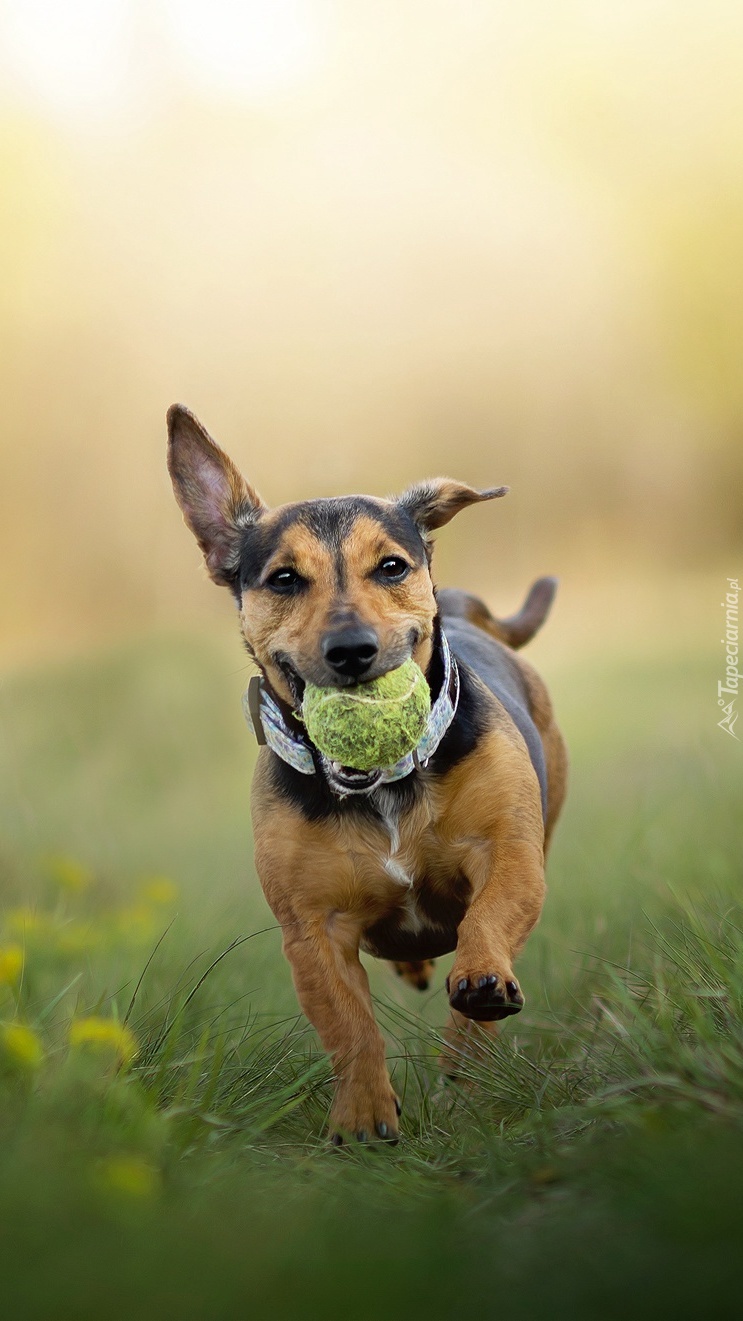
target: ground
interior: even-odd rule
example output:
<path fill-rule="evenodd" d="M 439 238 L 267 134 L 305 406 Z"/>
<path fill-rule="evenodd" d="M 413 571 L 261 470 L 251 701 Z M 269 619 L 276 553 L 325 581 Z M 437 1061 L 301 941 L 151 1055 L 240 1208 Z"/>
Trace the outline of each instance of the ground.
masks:
<path fill-rule="evenodd" d="M 743 1105 L 740 803 L 743 777 L 741 746 L 715 726 L 716 657 L 673 646 L 604 660 L 573 654 L 550 666 L 548 645 L 540 655 L 572 753 L 572 788 L 550 862 L 545 915 L 517 968 L 528 1006 L 463 1087 L 440 1085 L 435 1061 L 444 1014 L 446 959 L 426 995 L 402 986 L 382 964 L 370 971 L 403 1112 L 405 1139 L 395 1150 L 328 1151 L 322 1136 L 331 1093 L 327 1064 L 297 1008 L 274 921 L 261 896 L 251 862 L 248 799 L 254 745 L 238 709 L 246 678 L 238 648 L 163 636 L 123 644 L 102 655 L 28 670 L 0 685 L 0 850 L 4 912 L 0 946 L 0 1244 L 4 1313 L 13 1318 L 284 1318 L 573 1318 L 731 1316 L 738 1312 Z"/>

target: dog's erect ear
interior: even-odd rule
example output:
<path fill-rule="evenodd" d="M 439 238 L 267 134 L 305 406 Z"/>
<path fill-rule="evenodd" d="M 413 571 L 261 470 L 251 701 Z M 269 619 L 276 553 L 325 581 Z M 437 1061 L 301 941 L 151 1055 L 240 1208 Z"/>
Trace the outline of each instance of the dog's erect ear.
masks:
<path fill-rule="evenodd" d="M 397 503 L 408 512 L 424 534 L 446 524 L 461 510 L 472 504 L 504 496 L 510 489 L 505 486 L 478 491 L 467 485 L 448 478 L 441 477 L 417 484 L 410 488 L 399 497 Z"/>
<path fill-rule="evenodd" d="M 240 531 L 256 520 L 265 506 L 259 495 L 245 481 L 231 460 L 212 439 L 195 416 L 184 406 L 176 404 L 168 410 L 168 466 L 176 497 L 186 523 L 194 534 L 203 552 L 208 570 L 213 580 L 220 585 L 234 586 L 239 551 Z"/>

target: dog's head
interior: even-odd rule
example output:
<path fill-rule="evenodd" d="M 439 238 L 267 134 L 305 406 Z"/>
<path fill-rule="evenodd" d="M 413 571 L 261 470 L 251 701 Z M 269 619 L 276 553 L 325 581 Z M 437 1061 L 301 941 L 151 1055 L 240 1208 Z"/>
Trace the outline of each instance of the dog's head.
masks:
<path fill-rule="evenodd" d="M 436 606 L 430 573 L 431 533 L 468 505 L 506 494 L 507 487 L 478 491 L 446 477 L 416 485 L 394 500 L 349 496 L 290 504 L 270 509 L 246 482 L 232 462 L 189 411 L 177 404 L 168 413 L 169 443 L 168 463 L 177 501 L 202 550 L 213 581 L 231 588 L 240 606 L 242 629 L 248 648 L 278 694 L 290 703 L 300 702 L 305 683 L 340 686 L 378 677 L 412 657 L 425 669 L 429 661 Z"/>

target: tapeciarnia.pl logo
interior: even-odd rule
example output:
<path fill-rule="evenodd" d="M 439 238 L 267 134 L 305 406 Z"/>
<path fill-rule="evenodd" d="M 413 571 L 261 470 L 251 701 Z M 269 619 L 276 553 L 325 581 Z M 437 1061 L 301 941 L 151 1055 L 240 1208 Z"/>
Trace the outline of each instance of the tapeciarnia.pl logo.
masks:
<path fill-rule="evenodd" d="M 718 722 L 718 726 L 738 741 L 738 736 L 735 732 L 735 726 L 738 716 L 735 705 L 738 694 L 740 674 L 738 669 L 739 647 L 739 620 L 738 603 L 740 591 L 738 578 L 727 578 L 728 590 L 721 604 L 725 612 L 725 636 L 720 640 L 725 648 L 726 669 L 724 681 L 718 681 L 718 705 L 723 710 L 723 719 Z"/>

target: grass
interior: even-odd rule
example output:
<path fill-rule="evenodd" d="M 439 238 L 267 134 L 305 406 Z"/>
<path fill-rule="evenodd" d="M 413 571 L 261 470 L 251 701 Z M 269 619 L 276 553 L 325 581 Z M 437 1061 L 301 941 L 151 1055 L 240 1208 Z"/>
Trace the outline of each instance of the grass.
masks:
<path fill-rule="evenodd" d="M 4 1315 L 22 1318 L 275 1318 L 514 1316 L 518 1318 L 737 1315 L 743 1151 L 743 918 L 740 901 L 741 748 L 715 728 L 714 663 L 691 652 L 619 659 L 601 667 L 577 656 L 549 676 L 574 759 L 570 797 L 551 859 L 546 913 L 518 966 L 529 1004 L 462 1087 L 440 1086 L 435 1061 L 444 1009 L 443 975 L 425 997 L 401 987 L 380 964 L 369 969 L 397 1086 L 404 1097 L 404 1142 L 393 1151 L 328 1151 L 321 1138 L 332 1092 L 327 1063 L 297 1008 L 275 926 L 251 869 L 248 803 L 253 746 L 239 716 L 240 656 L 185 638 L 134 643 L 111 654 L 9 678 L 0 689 L 0 850 L 4 914 L 0 945 L 0 1246 Z"/>

